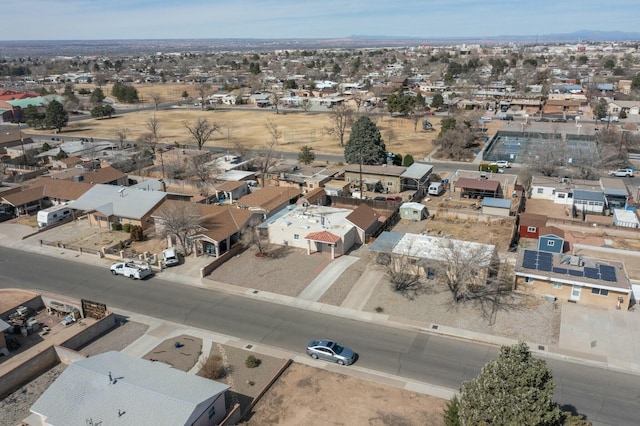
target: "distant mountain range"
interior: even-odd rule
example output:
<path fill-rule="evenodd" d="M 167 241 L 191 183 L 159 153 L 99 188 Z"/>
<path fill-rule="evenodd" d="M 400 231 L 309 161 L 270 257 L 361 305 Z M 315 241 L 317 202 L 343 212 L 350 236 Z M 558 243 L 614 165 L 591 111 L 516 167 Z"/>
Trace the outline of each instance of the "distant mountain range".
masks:
<path fill-rule="evenodd" d="M 358 35 L 340 38 L 311 39 L 307 38 L 271 39 L 189 39 L 107 40 L 53 40 L 31 41 L 0 41 L 0 58 L 26 56 L 45 57 L 55 55 L 69 56 L 80 55 L 109 55 L 150 54 L 158 52 L 203 52 L 244 51 L 269 51 L 287 49 L 357 48 L 400 47 L 422 45 L 439 45 L 463 43 L 474 44 L 489 44 L 510 43 L 527 44 L 538 43 L 619 42 L 640 41 L 640 32 L 602 31 L 581 30 L 576 32 L 563 34 L 549 34 L 518 36 L 506 35 L 487 37 L 405 37 Z"/>

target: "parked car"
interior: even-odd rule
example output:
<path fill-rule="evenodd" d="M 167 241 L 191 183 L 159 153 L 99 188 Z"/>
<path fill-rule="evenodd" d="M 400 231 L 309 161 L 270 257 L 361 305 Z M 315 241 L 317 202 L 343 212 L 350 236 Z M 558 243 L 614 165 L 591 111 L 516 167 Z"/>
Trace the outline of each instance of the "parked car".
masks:
<path fill-rule="evenodd" d="M 514 117 L 511 115 L 507 115 L 502 117 L 502 120 L 509 121 L 514 121 Z"/>
<path fill-rule="evenodd" d="M 481 119 L 481 120 L 486 121 L 492 121 L 492 117 L 488 116 L 483 116 Z"/>
<path fill-rule="evenodd" d="M 341 365 L 350 365 L 354 363 L 357 355 L 352 350 L 337 343 L 326 339 L 322 339 L 320 340 L 311 340 L 307 346 L 306 353 L 315 359 L 320 359 L 335 362 Z"/>
<path fill-rule="evenodd" d="M 548 118 L 544 117 L 539 117 L 534 120 L 537 122 L 549 122 L 550 120 Z"/>
<path fill-rule="evenodd" d="M 564 118 L 555 118 L 551 121 L 553 122 L 560 123 L 565 123 L 568 121 Z"/>
<path fill-rule="evenodd" d="M 375 201 L 386 201 L 387 199 L 386 197 L 382 196 L 377 196 L 372 199 Z"/>
<path fill-rule="evenodd" d="M 435 112 L 433 111 L 427 111 L 426 110 L 425 115 L 430 116 L 434 116 L 435 114 Z"/>
<path fill-rule="evenodd" d="M 633 177 L 634 173 L 633 169 L 627 168 L 623 168 L 621 169 L 613 170 L 608 172 L 609 176 L 622 177 Z"/>
<path fill-rule="evenodd" d="M 502 161 L 497 161 L 496 163 L 499 168 L 511 168 L 511 165 L 509 161 L 505 161 L 501 160 Z"/>

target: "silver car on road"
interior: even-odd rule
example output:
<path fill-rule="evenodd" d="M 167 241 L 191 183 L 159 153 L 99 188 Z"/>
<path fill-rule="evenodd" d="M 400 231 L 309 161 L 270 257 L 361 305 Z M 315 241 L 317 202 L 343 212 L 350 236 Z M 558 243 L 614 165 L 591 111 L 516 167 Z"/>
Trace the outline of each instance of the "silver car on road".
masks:
<path fill-rule="evenodd" d="M 306 353 L 315 359 L 320 359 L 328 361 L 336 362 L 341 365 L 350 365 L 354 363 L 356 359 L 356 355 L 352 350 L 337 343 L 326 339 L 320 340 L 311 340 L 307 346 Z"/>

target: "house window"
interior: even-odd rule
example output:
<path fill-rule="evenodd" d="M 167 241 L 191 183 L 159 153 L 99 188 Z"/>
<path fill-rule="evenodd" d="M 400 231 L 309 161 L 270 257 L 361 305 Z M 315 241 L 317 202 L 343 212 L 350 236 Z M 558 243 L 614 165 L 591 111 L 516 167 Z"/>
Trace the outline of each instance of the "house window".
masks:
<path fill-rule="evenodd" d="M 309 184 L 308 186 L 311 190 L 312 188 L 313 190 L 314 186 L 313 184 Z"/>
<path fill-rule="evenodd" d="M 592 288 L 592 294 L 604 296 L 608 296 L 608 292 L 610 292 L 606 289 Z"/>
<path fill-rule="evenodd" d="M 534 283 L 534 279 L 530 277 L 525 277 L 525 283 L 530 284 Z"/>
<path fill-rule="evenodd" d="M 555 246 L 555 241 L 553 240 L 548 240 L 547 242 L 547 246 L 551 247 Z"/>
<path fill-rule="evenodd" d="M 528 228 L 527 226 L 527 232 L 532 233 L 536 232 L 536 230 L 537 228 L 533 226 L 529 226 Z"/>
<path fill-rule="evenodd" d="M 562 193 L 558 193 L 557 196 L 557 198 L 562 199 L 564 199 L 566 196 L 566 194 Z"/>
<path fill-rule="evenodd" d="M 300 235 L 298 234 L 294 234 L 294 240 L 298 240 L 300 239 Z"/>
<path fill-rule="evenodd" d="M 212 417 L 214 417 L 216 412 L 215 411 L 215 406 L 212 406 L 208 412 L 208 417 L 209 421 Z"/>
<path fill-rule="evenodd" d="M 393 186 L 393 182 L 391 181 L 387 181 L 387 186 Z"/>
<path fill-rule="evenodd" d="M 351 182 L 351 177 L 347 177 L 346 181 L 347 179 L 347 182 Z"/>
<path fill-rule="evenodd" d="M 537 191 L 538 194 L 542 194 L 544 193 L 544 189 L 542 188 L 538 188 Z"/>
<path fill-rule="evenodd" d="M 562 289 L 562 283 L 554 282 L 553 283 L 553 288 L 556 289 Z"/>

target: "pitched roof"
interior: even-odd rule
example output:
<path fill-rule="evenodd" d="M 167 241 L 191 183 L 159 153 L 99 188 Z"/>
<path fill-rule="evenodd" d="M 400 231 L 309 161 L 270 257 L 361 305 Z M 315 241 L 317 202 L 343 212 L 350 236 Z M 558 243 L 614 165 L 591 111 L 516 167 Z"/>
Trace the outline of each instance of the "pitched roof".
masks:
<path fill-rule="evenodd" d="M 500 182 L 494 180 L 484 179 L 476 179 L 464 178 L 460 177 L 455 183 L 456 187 L 466 188 L 473 189 L 482 190 L 497 191 L 500 185 Z"/>
<path fill-rule="evenodd" d="M 39 200 L 44 198 L 44 190 L 43 186 L 39 186 L 32 188 L 26 189 L 19 192 L 14 193 L 6 195 L 2 197 L 6 202 L 14 206 L 19 206 Z"/>
<path fill-rule="evenodd" d="M 605 200 L 603 191 L 596 191 L 576 189 L 573 192 L 573 196 L 574 200 L 584 200 L 589 201 L 604 202 Z"/>
<path fill-rule="evenodd" d="M 43 197 L 54 198 L 64 200 L 75 200 L 90 189 L 93 185 L 90 183 L 51 179 L 52 178 L 41 178 L 36 180 L 31 187 L 43 187 Z"/>
<path fill-rule="evenodd" d="M 379 220 L 380 215 L 374 211 L 371 207 L 364 203 L 362 203 L 350 214 L 345 218 L 350 222 L 357 227 L 364 230 L 368 229 L 371 225 Z"/>
<path fill-rule="evenodd" d="M 269 212 L 277 207 L 294 199 L 300 195 L 300 189 L 289 187 L 281 187 L 269 186 L 260 189 L 250 194 L 243 196 L 238 200 L 239 204 L 249 207 L 260 207 Z"/>
<path fill-rule="evenodd" d="M 84 194 L 76 200 L 69 203 L 70 207 L 78 210 L 91 211 L 97 211 L 108 216 L 115 216 L 134 219 L 141 219 L 160 203 L 165 198 L 167 194 L 161 191 L 148 191 L 140 189 L 134 189 L 112 185 L 106 185 L 100 184 L 95 185 Z"/>
<path fill-rule="evenodd" d="M 541 226 L 539 233 L 540 237 L 544 236 L 553 235 L 554 235 L 563 239 L 565 238 L 565 232 L 561 229 L 554 226 L 543 226 L 542 228 Z"/>
<path fill-rule="evenodd" d="M 321 231 L 317 232 L 313 232 L 308 234 L 305 239 L 322 242 L 331 243 L 335 244 L 342 239 L 340 237 L 327 231 Z"/>
<path fill-rule="evenodd" d="M 390 176 L 401 176 L 407 169 L 407 167 L 400 166 L 372 165 L 362 165 L 362 173 L 365 174 L 381 175 Z M 345 167 L 345 172 L 356 173 L 360 172 L 360 164 L 350 164 Z"/>
<path fill-rule="evenodd" d="M 98 420 L 104 424 L 131 425 L 156 424 L 192 424 L 213 399 L 229 389 L 228 385 L 194 375 L 172 368 L 165 364 L 141 359 L 120 352 L 112 351 L 77 361 L 69 365 L 33 405 L 30 411 L 47 418 L 47 423 L 55 425 L 73 425 L 84 424 L 84 419 Z"/>
<path fill-rule="evenodd" d="M 539 228 L 546 226 L 547 220 L 547 216 L 538 214 L 528 213 L 521 213 L 519 216 L 519 226 L 528 226 L 526 227 L 533 226 Z"/>

